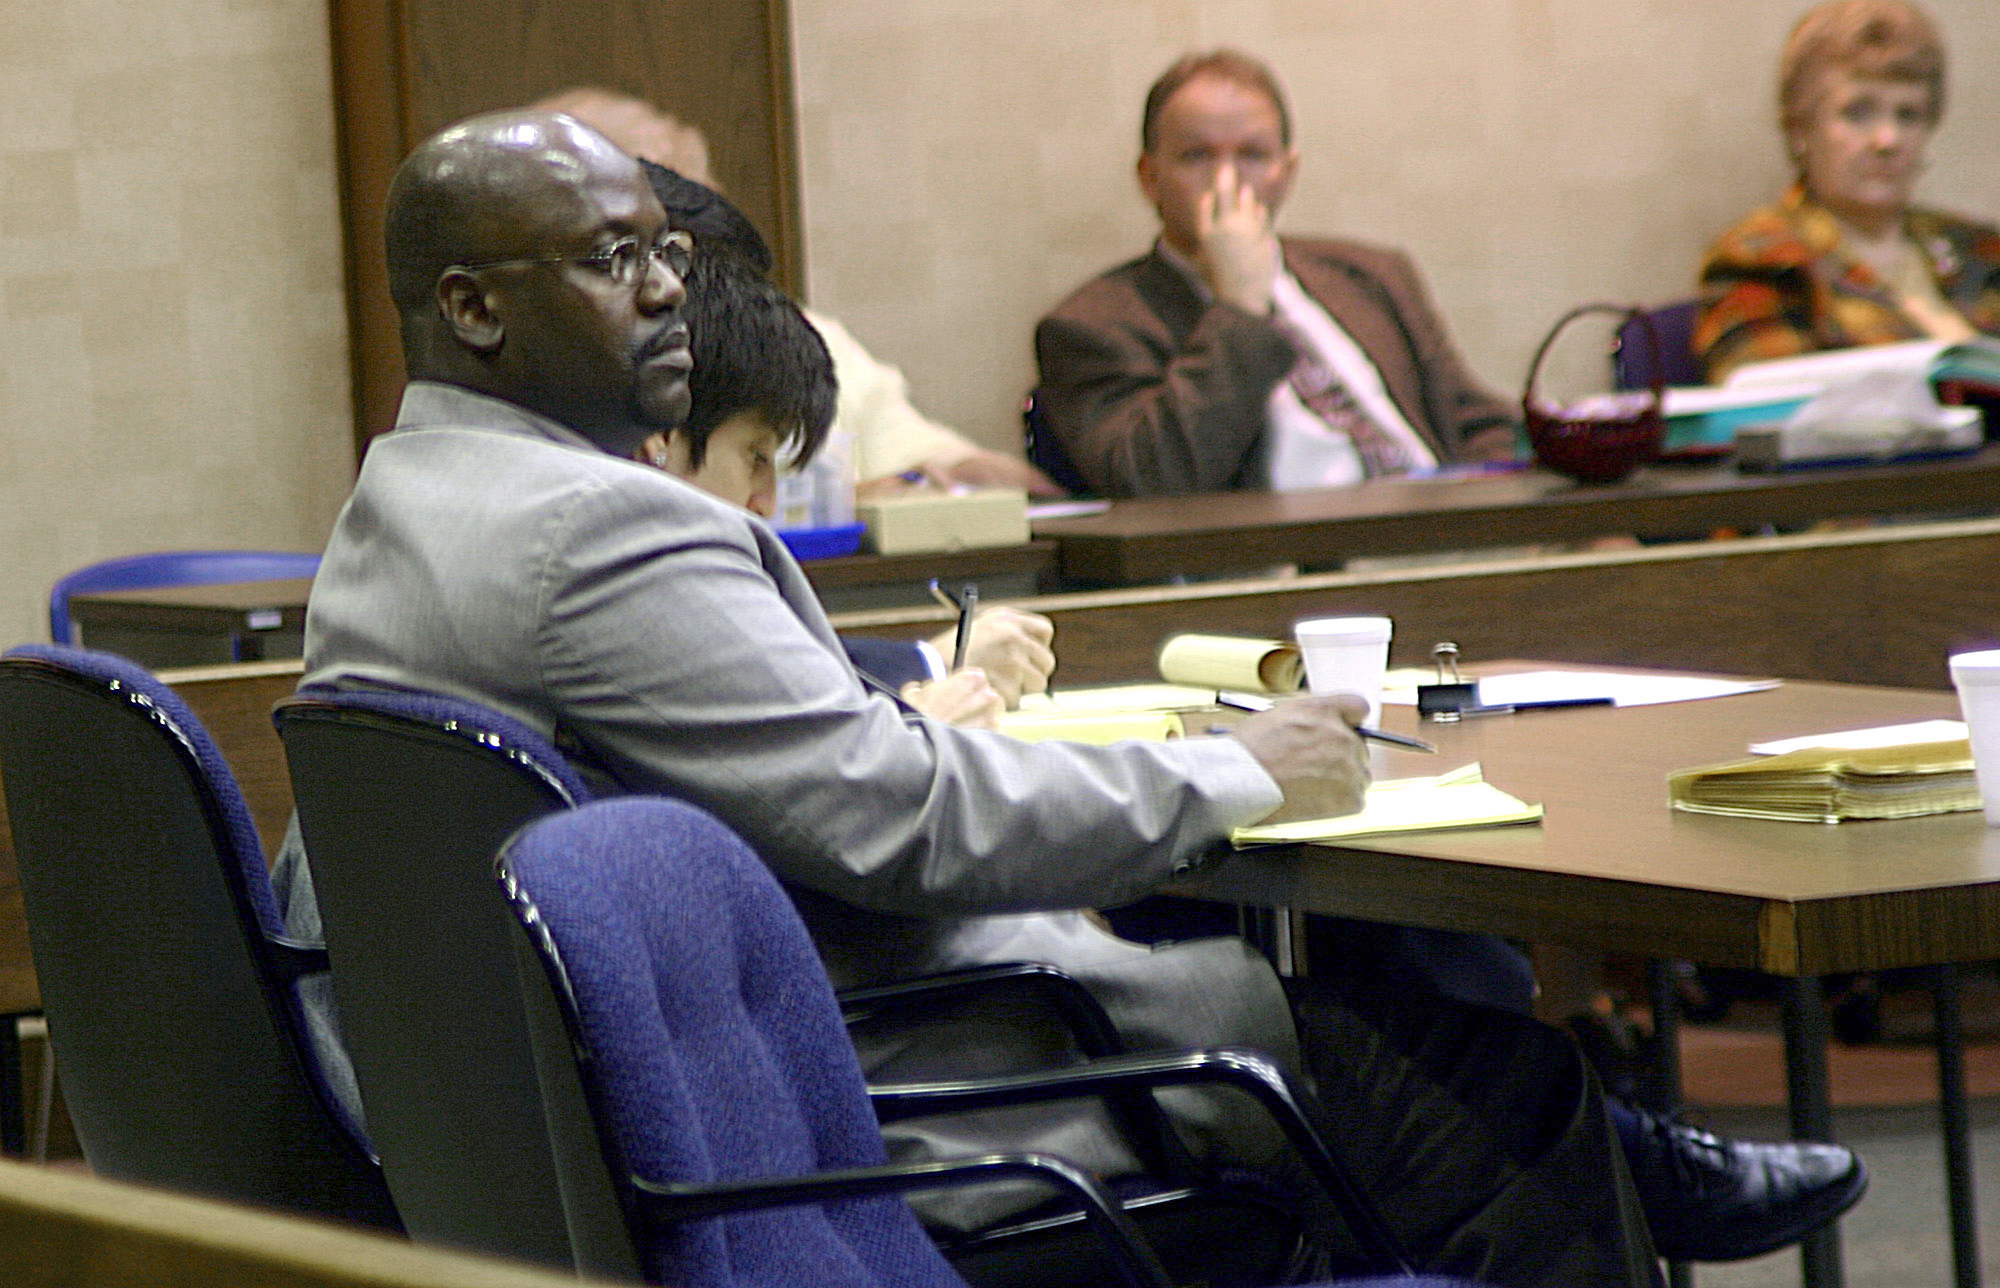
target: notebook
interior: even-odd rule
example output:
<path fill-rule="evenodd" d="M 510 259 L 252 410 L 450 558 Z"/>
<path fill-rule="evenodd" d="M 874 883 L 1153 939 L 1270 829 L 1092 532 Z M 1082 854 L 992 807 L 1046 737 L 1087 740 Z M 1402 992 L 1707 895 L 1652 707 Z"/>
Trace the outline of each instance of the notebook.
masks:
<path fill-rule="evenodd" d="M 1855 820 L 1900 818 L 1981 809 L 1981 797 L 1975 780 L 1969 741 L 1961 739 L 1870 748 L 1807 747 L 1777 755 L 1679 771 L 1668 778 L 1672 808 L 1690 812 L 1790 821 L 1832 823 Z"/>
<path fill-rule="evenodd" d="M 1390 834 L 1535 823 L 1543 818 L 1543 806 L 1527 803 L 1485 782 L 1480 764 L 1476 762 L 1440 776 L 1387 780 L 1370 785 L 1362 811 L 1350 815 L 1235 828 L 1231 842 L 1240 849 L 1254 846 L 1342 840 Z"/>

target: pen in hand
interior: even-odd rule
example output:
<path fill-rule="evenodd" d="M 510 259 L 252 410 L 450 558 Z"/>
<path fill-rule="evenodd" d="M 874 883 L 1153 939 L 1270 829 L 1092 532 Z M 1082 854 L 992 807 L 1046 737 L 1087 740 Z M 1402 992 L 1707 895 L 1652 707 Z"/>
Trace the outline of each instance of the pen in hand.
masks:
<path fill-rule="evenodd" d="M 1419 739 L 1364 726 L 1355 726 L 1354 732 L 1364 739 L 1419 752 L 1435 754 L 1437 749 L 1433 744 Z M 1269 710 L 1273 704 L 1270 699 L 1256 695 L 1224 690 L 1216 694 L 1217 705 L 1252 712 Z"/>
<path fill-rule="evenodd" d="M 972 623 L 978 600 L 977 584 L 968 582 L 961 589 L 958 605 L 959 610 L 951 671 L 961 670 L 967 662 Z"/>
<path fill-rule="evenodd" d="M 1423 740 L 1370 727 L 1357 726 L 1354 731 L 1364 739 L 1388 745 L 1429 754 L 1436 754 L 1437 750 L 1436 746 Z"/>

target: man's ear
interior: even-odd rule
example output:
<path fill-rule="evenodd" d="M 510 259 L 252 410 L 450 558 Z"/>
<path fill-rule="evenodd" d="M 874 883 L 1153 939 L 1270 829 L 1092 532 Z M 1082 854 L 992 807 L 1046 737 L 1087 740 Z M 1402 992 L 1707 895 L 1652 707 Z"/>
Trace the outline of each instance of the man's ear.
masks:
<path fill-rule="evenodd" d="M 437 281 L 438 310 L 462 344 L 480 353 L 495 353 L 504 342 L 505 329 L 490 297 L 470 272 L 460 269 L 447 269 Z"/>
<path fill-rule="evenodd" d="M 1157 209 L 1159 203 L 1157 193 L 1157 164 L 1149 151 L 1142 151 L 1136 163 L 1135 171 L 1138 184 L 1143 195 L 1148 203 Z"/>
<path fill-rule="evenodd" d="M 1287 148 L 1283 157 L 1279 164 L 1279 173 L 1273 188 L 1270 214 L 1275 215 L 1277 207 L 1284 202 L 1296 177 L 1301 154 L 1295 149 Z"/>

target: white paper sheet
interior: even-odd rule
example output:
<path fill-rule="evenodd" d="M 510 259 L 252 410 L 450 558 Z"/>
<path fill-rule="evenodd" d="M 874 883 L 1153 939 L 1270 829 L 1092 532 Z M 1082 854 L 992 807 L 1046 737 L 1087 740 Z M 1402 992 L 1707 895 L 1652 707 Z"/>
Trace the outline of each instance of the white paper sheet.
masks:
<path fill-rule="evenodd" d="M 1968 737 L 1967 725 L 1961 721 L 1939 719 L 1895 725 L 1818 734 L 1751 744 L 1748 749 L 1754 755 L 1777 755 L 1809 747 L 1860 749 L 1962 740 Z"/>
<path fill-rule="evenodd" d="M 1108 500 L 1071 500 L 1063 501 L 1033 502 L 1027 506 L 1027 517 L 1030 522 L 1092 516 L 1108 512 L 1111 504 Z"/>
<path fill-rule="evenodd" d="M 1781 681 L 1768 679 L 1743 680 L 1678 675 L 1546 670 L 1479 678 L 1479 697 L 1482 705 L 1493 706 L 1610 697 L 1616 706 L 1638 706 L 1727 696 L 1777 687 Z M 1385 691 L 1385 703 L 1415 705 L 1415 689 L 1410 688 Z"/>

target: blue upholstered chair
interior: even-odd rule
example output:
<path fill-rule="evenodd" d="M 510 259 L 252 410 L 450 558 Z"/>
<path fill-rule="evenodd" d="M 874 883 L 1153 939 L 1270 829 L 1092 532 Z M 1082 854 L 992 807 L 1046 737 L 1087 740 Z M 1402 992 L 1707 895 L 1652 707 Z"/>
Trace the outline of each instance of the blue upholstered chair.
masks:
<path fill-rule="evenodd" d="M 372 1138 L 411 1237 L 562 1266 L 570 1263 L 569 1241 L 542 1118 L 541 1100 L 513 977 L 512 919 L 490 876 L 493 852 L 522 823 L 590 800 L 591 792 L 562 755 L 534 729 L 479 704 L 427 693 L 308 688 L 279 704 L 273 716 L 283 742 L 331 964 L 343 1036 L 353 1063 Z"/>
<path fill-rule="evenodd" d="M 1698 386 L 1707 382 L 1693 346 L 1693 331 L 1703 303 L 1699 298 L 1675 301 L 1644 311 L 1652 322 L 1660 344 L 1657 359 L 1644 321 L 1634 316 L 1620 326 L 1612 355 L 1614 383 L 1618 389 L 1642 389 L 1653 384 L 1656 373 L 1666 386 Z"/>
<path fill-rule="evenodd" d="M 881 1119 L 1113 1093 L 1136 1086 L 1225 1081 L 1268 1103 L 1303 1155 L 1325 1171 L 1337 1171 L 1272 1066 L 1251 1052 L 1208 1052 L 1114 1058 L 1076 1068 L 977 1082 L 867 1089 L 819 959 L 787 896 L 759 859 L 716 819 L 682 802 L 640 797 L 600 803 L 531 824 L 500 853 L 499 875 L 524 932 L 517 942 L 521 985 L 580 1270 L 698 1288 L 888 1285 L 965 1286 L 897 1195 L 917 1189 L 1039 1174 L 1053 1179 L 1107 1237 L 1102 1255 L 1131 1283 L 1158 1284 L 1164 1271 L 1092 1179 L 1058 1159 L 1028 1155 L 889 1165 L 880 1132 Z M 1050 1267 L 1046 1282 L 1065 1282 L 1073 1267 Z"/>
<path fill-rule="evenodd" d="M 325 955 L 287 941 L 254 824 L 229 769 L 201 724 L 172 691 L 124 659 L 67 647 L 29 645 L 0 658 L 0 762 L 35 962 L 71 1116 L 89 1164 L 101 1175 L 394 1227 L 398 1224 L 378 1166 L 339 1104 L 307 1040 L 299 992 L 324 979 Z"/>
<path fill-rule="evenodd" d="M 72 572 L 56 582 L 50 591 L 50 639 L 59 644 L 74 643 L 74 625 L 69 614 L 69 601 L 73 595 L 99 592 L 314 577 L 320 564 L 320 556 L 314 553 L 227 550 L 150 552 L 103 561 Z"/>
<path fill-rule="evenodd" d="M 534 730 L 481 705 L 428 693 L 309 688 L 280 704 L 273 717 L 286 747 L 300 822 L 331 954 L 345 1040 L 356 1068 L 371 1129 L 412 1236 L 550 1263 L 569 1264 L 571 1251 L 547 1143 L 531 1048 L 520 1023 L 512 960 L 512 921 L 491 882 L 491 854 L 514 828 L 535 817 L 586 802 L 592 794 L 564 757 Z M 856 1016 L 888 1023 L 973 993 L 998 992 L 1056 1014 L 1090 1055 L 1104 1051 L 1109 1022 L 1074 982 L 1049 968 L 1015 964 L 959 973 L 931 983 L 858 990 L 852 1000 Z"/>

